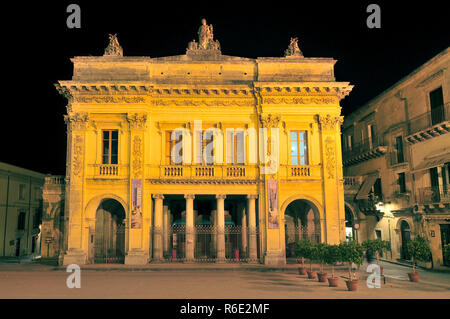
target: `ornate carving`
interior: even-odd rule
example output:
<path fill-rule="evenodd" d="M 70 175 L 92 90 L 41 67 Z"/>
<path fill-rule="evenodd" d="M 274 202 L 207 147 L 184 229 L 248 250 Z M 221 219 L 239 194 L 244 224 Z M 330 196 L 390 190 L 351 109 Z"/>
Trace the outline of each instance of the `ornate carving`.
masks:
<path fill-rule="evenodd" d="M 147 115 L 146 114 L 132 113 L 134 114 L 129 114 L 127 115 L 127 119 L 129 123 L 130 127 L 130 129 L 145 129 L 145 127 L 147 119 Z"/>
<path fill-rule="evenodd" d="M 99 103 L 128 103 L 126 104 L 133 103 L 145 103 L 145 101 L 144 97 L 135 97 L 117 96 L 119 97 L 111 96 L 103 96 L 99 97 L 75 97 L 74 100 L 75 102 L 84 103 L 94 103 L 92 102 Z"/>
<path fill-rule="evenodd" d="M 186 199 L 195 199 L 195 194 L 185 194 L 184 197 Z"/>
<path fill-rule="evenodd" d="M 226 195 L 224 194 L 216 194 L 216 199 L 226 199 Z"/>
<path fill-rule="evenodd" d="M 164 199 L 164 198 L 163 194 L 153 194 L 153 198 L 156 199 Z"/>
<path fill-rule="evenodd" d="M 278 127 L 281 117 L 280 115 L 276 115 L 268 114 L 268 116 L 266 116 L 260 115 L 260 120 L 263 127 L 268 128 L 273 128 Z"/>
<path fill-rule="evenodd" d="M 334 98 L 328 97 L 298 97 L 288 98 L 283 97 L 279 98 L 263 98 L 263 103 L 268 104 L 331 104 L 336 102 Z"/>
<path fill-rule="evenodd" d="M 209 50 L 220 51 L 220 43 L 216 40 L 214 40 L 213 31 L 213 25 L 207 25 L 205 19 L 202 19 L 202 24 L 198 31 L 198 37 L 199 41 L 198 43 L 194 40 L 189 42 L 187 51 L 204 50 Z"/>
<path fill-rule="evenodd" d="M 73 143 L 72 164 L 72 172 L 74 176 L 78 176 L 80 173 L 82 169 L 83 161 L 83 140 L 82 136 L 78 135 L 75 135 L 73 139 Z"/>
<path fill-rule="evenodd" d="M 159 106 L 167 106 L 171 105 L 180 106 L 254 106 L 254 101 L 250 100 L 211 100 L 207 99 L 201 100 L 191 100 L 183 99 L 185 100 L 169 99 L 165 99 L 163 100 L 154 100 L 152 105 Z"/>
<path fill-rule="evenodd" d="M 343 116 L 331 116 L 329 113 L 325 116 L 318 114 L 317 119 L 320 125 L 322 130 L 330 131 L 334 131 L 336 127 L 336 123 L 337 124 L 341 125 L 343 122 Z"/>
<path fill-rule="evenodd" d="M 328 136 L 325 141 L 325 150 L 326 166 L 328 175 L 328 179 L 334 179 L 335 175 L 336 164 L 335 149 L 335 143 L 334 139 L 330 136 Z"/>
<path fill-rule="evenodd" d="M 118 41 L 117 34 L 111 35 L 113 34 L 109 34 L 109 43 L 107 47 L 104 52 L 104 56 L 123 56 L 123 50 Z"/>
<path fill-rule="evenodd" d="M 291 56 L 299 57 L 303 57 L 303 55 L 301 51 L 298 46 L 298 38 L 292 38 L 291 37 L 289 46 L 285 51 L 285 57 L 293 57 Z"/>
<path fill-rule="evenodd" d="M 136 135 L 135 134 L 133 141 L 133 172 L 135 177 L 137 177 L 141 176 L 142 172 L 142 161 L 143 163 L 142 156 L 142 140 L 140 136 Z"/>
<path fill-rule="evenodd" d="M 65 87 L 60 86 L 57 82 L 55 85 L 55 86 L 59 94 L 60 94 L 67 99 L 68 103 L 66 106 L 66 109 L 68 113 L 72 112 L 72 107 L 73 97 L 70 91 L 70 90 Z"/>
<path fill-rule="evenodd" d="M 69 130 L 84 129 L 86 128 L 89 118 L 89 116 L 87 112 L 76 112 L 78 113 L 73 113 L 66 115 L 64 115 L 64 120 L 65 122 L 68 126 Z"/>

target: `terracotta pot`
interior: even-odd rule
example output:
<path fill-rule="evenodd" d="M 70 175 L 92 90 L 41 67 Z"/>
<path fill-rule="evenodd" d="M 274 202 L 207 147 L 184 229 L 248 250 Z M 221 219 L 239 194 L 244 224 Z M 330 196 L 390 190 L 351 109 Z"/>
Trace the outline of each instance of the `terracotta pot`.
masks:
<path fill-rule="evenodd" d="M 307 271 L 308 277 L 308 279 L 315 279 L 316 277 L 317 272 L 315 271 Z"/>
<path fill-rule="evenodd" d="M 331 277 L 333 278 L 328 278 L 329 286 L 332 287 L 337 287 L 338 285 L 339 278 L 337 277 Z"/>
<path fill-rule="evenodd" d="M 419 280 L 419 273 L 415 272 L 416 273 L 408 273 L 409 280 L 412 282 L 418 282 Z"/>
<path fill-rule="evenodd" d="M 326 282 L 327 280 L 327 273 L 320 273 L 320 272 L 316 275 L 318 275 L 318 281 L 321 282 Z"/>
<path fill-rule="evenodd" d="M 299 275 L 306 275 L 307 273 L 307 268 L 305 267 L 300 267 L 298 268 L 299 272 Z"/>
<path fill-rule="evenodd" d="M 347 286 L 348 291 L 356 291 L 358 287 L 358 280 L 353 280 L 351 281 L 347 280 L 345 281 Z"/>

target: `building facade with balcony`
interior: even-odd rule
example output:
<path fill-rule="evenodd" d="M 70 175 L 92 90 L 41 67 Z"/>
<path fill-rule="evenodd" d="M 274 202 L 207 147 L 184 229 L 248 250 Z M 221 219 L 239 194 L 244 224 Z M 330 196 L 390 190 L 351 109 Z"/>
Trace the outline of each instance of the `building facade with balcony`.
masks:
<path fill-rule="evenodd" d="M 359 222 L 361 228 L 356 231 L 349 226 L 349 233 L 361 241 L 378 237 L 391 242 L 391 249 L 385 257 L 395 259 L 409 259 L 406 249 L 406 243 L 412 238 L 420 234 L 427 237 L 430 241 L 433 257 L 433 266 L 437 268 L 443 266 L 442 246 L 449 243 L 450 217 L 448 188 L 449 182 L 450 142 L 449 62 L 450 52 L 446 49 L 356 111 L 345 118 L 342 131 L 344 179 L 347 216 L 349 221 Z"/>
<path fill-rule="evenodd" d="M 33 171 L 5 163 L 0 163 L 0 257 L 15 257 L 36 256 L 40 256 L 42 205 L 42 189 L 46 175 Z"/>
<path fill-rule="evenodd" d="M 73 57 L 74 71 L 71 81 L 58 81 L 57 88 L 68 100 L 66 120 L 68 145 L 65 201 L 67 241 L 63 264 L 117 262 L 134 264 L 163 261 L 261 262 L 267 264 L 282 264 L 291 256 L 294 243 L 301 238 L 324 242 L 335 243 L 345 240 L 343 179 L 340 138 L 341 108 L 339 103 L 352 89 L 348 82 L 336 82 L 334 75 L 334 58 L 305 58 L 298 46 L 296 39 L 292 39 L 284 57 L 252 59 L 222 55 L 219 42 L 213 39 L 212 28 L 204 21 L 198 32 L 198 41 L 190 41 L 185 55 L 154 58 L 124 56 L 116 36 L 111 36 L 103 57 Z"/>

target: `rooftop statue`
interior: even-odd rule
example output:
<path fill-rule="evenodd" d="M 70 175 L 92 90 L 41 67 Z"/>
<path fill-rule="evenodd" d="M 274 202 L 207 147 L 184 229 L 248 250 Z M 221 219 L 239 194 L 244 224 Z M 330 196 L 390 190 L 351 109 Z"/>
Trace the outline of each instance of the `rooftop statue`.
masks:
<path fill-rule="evenodd" d="M 285 57 L 297 56 L 298 57 L 303 57 L 303 55 L 298 45 L 298 38 L 292 38 L 291 37 L 289 46 L 286 50 L 285 53 Z"/>
<path fill-rule="evenodd" d="M 104 56 L 123 56 L 123 50 L 118 41 L 117 34 L 111 35 L 113 34 L 109 34 L 109 43 L 106 49 L 105 48 Z"/>
<path fill-rule="evenodd" d="M 206 20 L 207 19 L 202 19 L 202 24 L 199 29 L 198 32 L 198 43 L 194 40 L 189 43 L 188 46 L 188 50 L 219 50 L 220 52 L 220 45 L 218 41 L 214 40 L 213 31 L 213 26 L 211 25 L 207 25 Z"/>

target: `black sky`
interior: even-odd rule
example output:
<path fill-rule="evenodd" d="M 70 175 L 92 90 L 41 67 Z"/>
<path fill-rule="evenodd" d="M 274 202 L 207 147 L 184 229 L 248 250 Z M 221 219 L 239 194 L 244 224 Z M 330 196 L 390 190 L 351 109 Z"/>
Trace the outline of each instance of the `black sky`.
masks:
<path fill-rule="evenodd" d="M 336 1 L 328 3 L 323 1 L 311 1 L 207 2 L 159 2 L 153 1 L 89 2 L 72 0 L 47 3 L 26 4 L 18 2 L 2 6 L 3 63 L 8 85 L 3 87 L 4 99 L 7 94 L 13 98 L 2 102 L 2 113 L 0 161 L 45 173 L 65 175 L 66 145 L 64 117 L 66 101 L 55 91 L 54 84 L 59 80 L 70 80 L 72 73 L 71 56 L 101 55 L 108 42 L 108 33 L 117 33 L 125 55 L 157 57 L 184 54 L 188 42 L 194 39 L 202 18 L 214 26 L 214 36 L 220 42 L 223 54 L 251 58 L 283 55 L 291 37 L 298 37 L 300 49 L 306 57 L 331 57 L 339 60 L 335 66 L 335 76 L 338 81 L 347 81 L 356 86 L 350 96 L 342 101 L 343 114 L 347 115 L 449 46 L 449 21 L 445 2 L 359 1 Z M 81 6 L 81 29 L 68 29 L 66 8 L 72 2 Z M 381 29 L 368 29 L 366 8 L 372 2 L 381 6 Z"/>

